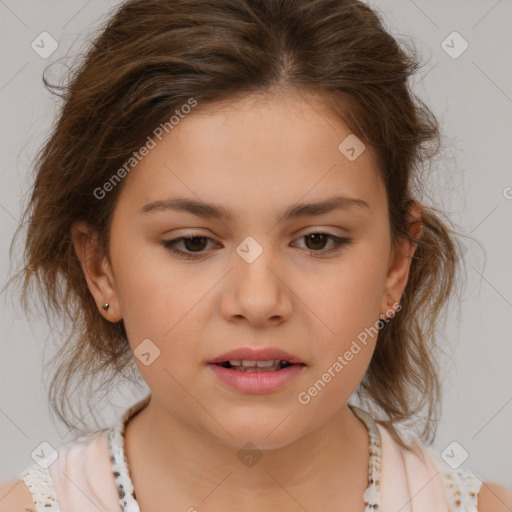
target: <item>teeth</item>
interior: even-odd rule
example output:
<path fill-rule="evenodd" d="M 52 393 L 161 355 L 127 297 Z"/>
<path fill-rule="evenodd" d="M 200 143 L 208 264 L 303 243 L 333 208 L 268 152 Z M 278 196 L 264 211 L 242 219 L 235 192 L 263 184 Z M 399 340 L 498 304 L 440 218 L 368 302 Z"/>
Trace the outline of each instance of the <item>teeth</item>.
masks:
<path fill-rule="evenodd" d="M 279 364 L 279 361 L 275 360 L 272 360 L 268 361 L 256 361 L 256 366 L 259 367 L 267 367 L 272 366 L 275 364 Z M 247 362 L 245 361 L 242 363 L 244 364 Z"/>
<path fill-rule="evenodd" d="M 281 370 L 281 363 L 284 364 L 288 361 L 280 360 L 257 361 L 243 360 L 230 360 L 229 362 L 231 366 L 238 371 L 251 372 L 270 371 Z"/>
<path fill-rule="evenodd" d="M 268 367 L 280 364 L 281 360 L 256 361 L 247 360 L 230 360 L 229 362 L 231 366 L 239 366 L 243 365 L 245 367 Z M 284 364 L 287 361 L 283 361 Z"/>

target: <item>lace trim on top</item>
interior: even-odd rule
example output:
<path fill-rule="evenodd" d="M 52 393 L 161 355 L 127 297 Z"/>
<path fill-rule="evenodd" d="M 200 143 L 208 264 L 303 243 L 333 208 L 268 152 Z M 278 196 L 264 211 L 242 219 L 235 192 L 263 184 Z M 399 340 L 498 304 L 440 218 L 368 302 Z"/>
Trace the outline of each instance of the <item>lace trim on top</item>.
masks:
<path fill-rule="evenodd" d="M 112 470 L 119 497 L 119 504 L 123 512 L 140 512 L 140 508 L 137 502 L 134 488 L 130 477 L 125 455 L 124 440 L 124 436 L 125 426 L 129 419 L 146 407 L 150 400 L 151 394 L 129 408 L 108 431 L 108 442 L 110 459 L 112 464 Z"/>
<path fill-rule="evenodd" d="M 132 416 L 139 412 L 149 403 L 151 395 L 148 396 L 128 409 L 109 430 L 108 441 L 113 474 L 119 497 L 119 503 L 123 512 L 140 512 L 140 508 L 136 500 L 135 492 L 127 466 L 124 447 L 124 432 L 126 424 Z M 368 480 L 369 484 L 364 494 L 365 512 L 375 512 L 380 506 L 380 476 L 382 460 L 380 434 L 372 417 L 366 412 L 354 405 L 349 405 L 353 412 L 366 426 L 369 437 L 369 457 Z"/>
<path fill-rule="evenodd" d="M 48 469 L 41 467 L 36 463 L 19 473 L 18 478 L 25 482 L 32 494 L 34 503 L 36 507 L 36 512 L 60 512 L 60 508 L 57 502 L 57 497 Z"/>
<path fill-rule="evenodd" d="M 428 446 L 427 450 L 434 460 L 438 468 L 442 474 L 450 508 L 450 512 L 478 512 L 478 494 L 482 485 L 482 481 L 469 469 L 463 466 L 453 470 L 444 460 L 438 451 Z"/>

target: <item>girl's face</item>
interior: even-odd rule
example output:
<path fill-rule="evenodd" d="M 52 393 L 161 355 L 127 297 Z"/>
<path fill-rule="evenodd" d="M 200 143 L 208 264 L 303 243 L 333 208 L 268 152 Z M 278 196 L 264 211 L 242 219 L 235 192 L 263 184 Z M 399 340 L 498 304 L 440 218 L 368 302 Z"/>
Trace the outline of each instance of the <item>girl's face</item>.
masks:
<path fill-rule="evenodd" d="M 313 97 L 274 96 L 256 101 L 254 96 L 243 101 L 195 108 L 155 145 L 126 178 L 112 218 L 110 260 L 102 259 L 101 270 L 88 269 L 86 275 L 101 312 L 111 321 L 123 320 L 138 368 L 153 393 L 152 406 L 194 429 L 231 446 L 242 447 L 248 440 L 262 448 L 282 447 L 320 427 L 336 414 L 347 412 L 346 402 L 364 376 L 374 350 L 379 314 L 391 316 L 406 284 L 411 254 L 407 245 L 400 252 L 391 247 L 386 193 L 368 148 L 362 150 L 349 138 L 350 131 Z M 209 362 L 228 351 L 244 347 L 281 349 L 304 362 L 282 386 L 271 390 L 235 389 L 218 377 Z M 194 212 L 169 205 L 178 200 L 200 203 Z M 340 204 L 337 208 L 315 207 L 328 201 Z M 242 374 L 253 383 L 262 373 Z M 104 302 L 111 304 L 107 313 L 100 309 Z M 358 201 L 341 203 L 340 196 Z M 336 248 L 337 237 L 345 241 Z"/>

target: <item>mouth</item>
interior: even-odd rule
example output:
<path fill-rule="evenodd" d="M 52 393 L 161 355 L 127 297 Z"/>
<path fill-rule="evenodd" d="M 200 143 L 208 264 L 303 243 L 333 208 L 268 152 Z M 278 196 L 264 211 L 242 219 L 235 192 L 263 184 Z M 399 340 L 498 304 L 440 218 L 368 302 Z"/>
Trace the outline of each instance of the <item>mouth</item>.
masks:
<path fill-rule="evenodd" d="M 306 366 L 306 363 L 298 357 L 276 347 L 261 347 L 257 348 L 249 347 L 240 347 L 224 353 L 208 361 L 209 365 L 216 365 L 226 369 L 242 372 L 262 372 L 281 371 L 291 366 Z"/>
<path fill-rule="evenodd" d="M 276 359 L 274 360 L 261 361 L 241 360 L 229 360 L 218 363 L 211 363 L 223 368 L 230 369 L 234 371 L 250 373 L 253 372 L 272 372 L 279 371 L 291 366 L 304 366 L 304 363 L 292 363 L 286 360 L 280 360 Z"/>
<path fill-rule="evenodd" d="M 231 389 L 248 394 L 258 394 L 276 392 L 281 389 L 300 376 L 307 365 L 301 361 L 293 362 L 287 359 L 259 359 L 255 360 L 247 359 L 227 359 L 226 361 L 224 356 L 214 361 L 210 361 L 208 365 L 209 369 L 213 372 L 214 377 Z"/>

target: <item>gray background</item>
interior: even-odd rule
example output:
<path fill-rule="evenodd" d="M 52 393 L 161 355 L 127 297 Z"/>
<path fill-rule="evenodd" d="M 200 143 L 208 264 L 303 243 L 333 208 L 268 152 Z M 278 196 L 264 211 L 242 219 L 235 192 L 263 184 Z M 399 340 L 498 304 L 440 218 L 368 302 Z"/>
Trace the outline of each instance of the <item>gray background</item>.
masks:
<path fill-rule="evenodd" d="M 512 486 L 512 385 L 510 332 L 512 315 L 512 273 L 511 268 L 512 228 L 511 117 L 512 107 L 512 75 L 510 66 L 512 5 L 510 0 L 451 1 L 387 0 L 370 3 L 383 14 L 386 26 L 397 38 L 413 37 L 426 65 L 414 81 L 414 89 L 436 114 L 449 143 L 435 163 L 425 202 L 444 209 L 457 225 L 479 242 L 464 242 L 461 252 L 468 271 L 468 284 L 461 299 L 460 310 L 453 309 L 440 339 L 448 354 L 443 363 L 444 408 L 434 446 L 441 452 L 454 440 L 470 454 L 464 465 L 470 468 L 483 480 Z M 21 214 L 23 196 L 28 190 L 32 158 L 47 134 L 55 112 L 54 98 L 44 89 L 41 78 L 44 67 L 60 57 L 77 51 L 84 40 L 118 1 L 0 0 L 0 35 L 2 63 L 0 70 L 1 135 L 0 140 L 0 267 L 2 283 L 17 270 L 21 261 L 17 255 L 9 265 L 8 248 Z M 33 463 L 30 454 L 44 440 L 56 447 L 72 438 L 62 424 L 53 425 L 49 413 L 45 386 L 50 374 L 42 366 L 55 352 L 49 327 L 37 313 L 29 323 L 15 306 L 15 299 L 10 290 L 2 293 L 0 384 L 0 482 L 15 478 L 18 472 Z M 96 407 L 103 412 L 106 425 L 143 394 L 127 389 L 114 390 L 112 395 L 98 401 Z M 58 49 L 47 59 L 41 58 L 30 46 L 43 30 L 49 32 L 59 43 Z M 456 59 L 448 55 L 440 44 L 455 30 L 469 43 L 468 49 Z M 460 49 L 460 41 L 454 39 L 454 50 Z"/>

